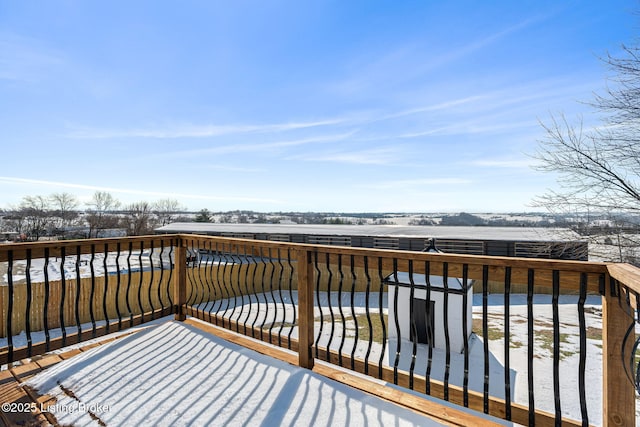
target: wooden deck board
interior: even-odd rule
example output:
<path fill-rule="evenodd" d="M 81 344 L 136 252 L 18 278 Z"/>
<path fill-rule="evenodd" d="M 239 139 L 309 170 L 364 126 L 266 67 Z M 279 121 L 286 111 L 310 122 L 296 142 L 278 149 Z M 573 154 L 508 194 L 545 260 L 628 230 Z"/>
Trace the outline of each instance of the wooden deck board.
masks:
<path fill-rule="evenodd" d="M 466 411 L 457 409 L 449 405 L 443 404 L 392 388 L 379 383 L 326 364 L 315 364 L 313 371 L 319 374 L 413 411 L 437 421 L 443 425 L 466 426 L 485 426 L 500 425 L 486 418 L 480 417 Z M 297 366 L 299 361 L 297 355 L 279 348 L 209 324 L 192 318 L 186 318 L 185 323 L 230 342 Z"/>
<path fill-rule="evenodd" d="M 47 412 L 43 413 L 39 410 L 55 403 L 56 399 L 47 395 L 39 395 L 35 390 L 22 386 L 21 383 L 39 372 L 91 349 L 129 335 L 138 331 L 131 331 L 115 337 L 111 337 L 60 353 L 55 353 L 22 360 L 21 364 L 0 372 L 0 403 L 16 404 L 17 408 L 26 405 L 35 404 L 36 412 L 10 412 L 0 409 L 0 426 L 25 426 L 34 427 L 59 426 L 53 414 Z"/>
<path fill-rule="evenodd" d="M 400 406 L 411 410 L 445 425 L 462 426 L 475 426 L 498 425 L 490 420 L 466 411 L 393 388 L 364 377 L 324 363 L 317 363 L 312 370 L 316 373 Z M 20 382 L 25 380 L 41 371 L 93 348 L 114 340 L 107 339 L 98 343 L 94 343 L 62 353 L 45 355 L 27 363 L 0 372 L 0 403 L 19 403 L 26 404 L 35 403 L 38 409 L 56 403 L 55 398 L 45 395 L 39 395 L 35 390 L 21 386 Z M 297 353 L 276 347 L 259 341 L 215 326 L 193 318 L 187 318 L 184 323 L 193 326 L 207 333 L 233 343 L 296 366 L 300 365 Z M 37 411 L 32 413 L 0 412 L 0 425 L 59 426 L 53 414 Z"/>

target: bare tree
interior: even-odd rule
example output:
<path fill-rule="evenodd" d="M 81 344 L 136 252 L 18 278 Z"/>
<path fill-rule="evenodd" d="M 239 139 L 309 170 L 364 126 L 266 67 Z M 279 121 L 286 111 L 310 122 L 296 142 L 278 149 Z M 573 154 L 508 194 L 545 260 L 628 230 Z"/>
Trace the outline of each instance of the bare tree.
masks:
<path fill-rule="evenodd" d="M 154 206 L 154 212 L 156 215 L 161 226 L 174 222 L 177 216 L 186 209 L 175 199 L 163 199 L 156 202 Z"/>
<path fill-rule="evenodd" d="M 608 253 L 608 258 L 639 264 L 640 230 L 640 49 L 623 46 L 623 55 L 620 59 L 609 56 L 604 60 L 614 74 L 604 94 L 596 96 L 591 105 L 602 117 L 600 126 L 585 129 L 581 121 L 576 124 L 570 122 L 563 116 L 552 118 L 548 124 L 542 124 L 546 131 L 546 138 L 540 142 L 539 149 L 535 156 L 539 161 L 538 170 L 557 174 L 559 189 L 549 191 L 535 200 L 534 205 L 547 208 L 551 212 L 572 216 L 575 231 L 599 244 L 609 243 L 616 248 Z"/>
<path fill-rule="evenodd" d="M 129 205 L 125 208 L 126 214 L 123 220 L 127 226 L 127 235 L 134 236 L 143 235 L 152 233 L 155 225 L 155 222 L 152 213 L 152 205 L 147 202 L 137 202 Z"/>
<path fill-rule="evenodd" d="M 74 220 L 78 218 L 78 213 L 76 209 L 80 205 L 77 199 L 74 195 L 67 193 L 54 193 L 49 197 L 51 204 L 56 216 L 59 218 L 58 228 L 64 228 L 70 226 Z"/>
<path fill-rule="evenodd" d="M 113 213 L 120 206 L 120 202 L 116 199 L 108 192 L 96 191 L 93 196 L 90 202 L 87 203 L 88 209 L 87 221 L 89 225 L 89 238 L 94 237 L 99 237 L 100 233 L 106 229 L 111 228 L 116 228 L 119 224 L 118 216 Z"/>
<path fill-rule="evenodd" d="M 25 196 L 15 214 L 16 216 L 21 217 L 19 221 L 21 225 L 19 232 L 24 233 L 29 240 L 37 241 L 48 233 L 52 227 L 53 219 L 48 198 L 43 196 L 38 195 L 36 196 Z"/>

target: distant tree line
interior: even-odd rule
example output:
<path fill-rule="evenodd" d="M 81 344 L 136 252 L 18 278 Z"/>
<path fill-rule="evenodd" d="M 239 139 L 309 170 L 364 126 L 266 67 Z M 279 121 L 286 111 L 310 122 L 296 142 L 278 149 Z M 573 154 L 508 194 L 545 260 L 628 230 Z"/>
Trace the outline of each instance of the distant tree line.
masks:
<path fill-rule="evenodd" d="M 248 210 L 240 210 L 221 212 L 212 212 L 207 209 L 201 209 L 195 216 L 192 221 L 206 223 L 238 223 L 242 224 L 246 223 L 257 224 L 276 224 L 284 222 L 289 222 L 299 224 L 318 224 L 341 225 L 363 225 L 367 224 L 382 225 L 392 225 L 394 222 L 384 218 L 386 214 L 341 213 L 327 212 L 278 212 L 267 215 L 265 213 L 261 213 Z"/>
<path fill-rule="evenodd" d="M 433 218 L 429 218 L 423 217 L 410 220 L 407 224 L 412 225 L 428 226 L 432 225 L 455 226 L 477 226 L 500 227 L 558 227 L 567 223 L 567 219 L 559 217 L 550 219 L 549 218 L 532 220 L 520 219 L 516 220 L 496 216 L 486 219 L 476 215 L 464 212 L 461 213 L 441 216 L 440 221 L 436 222 Z"/>
<path fill-rule="evenodd" d="M 44 237 L 65 238 L 85 238 L 106 237 L 112 234 L 143 235 L 152 233 L 154 228 L 176 221 L 183 213 L 185 209 L 174 199 L 164 199 L 151 203 L 142 201 L 124 205 L 108 192 L 96 191 L 90 201 L 86 202 L 83 210 L 77 197 L 68 193 L 54 193 L 48 196 L 24 196 L 20 204 L 0 212 L 2 231 L 16 233 L 22 240 L 37 241 Z"/>

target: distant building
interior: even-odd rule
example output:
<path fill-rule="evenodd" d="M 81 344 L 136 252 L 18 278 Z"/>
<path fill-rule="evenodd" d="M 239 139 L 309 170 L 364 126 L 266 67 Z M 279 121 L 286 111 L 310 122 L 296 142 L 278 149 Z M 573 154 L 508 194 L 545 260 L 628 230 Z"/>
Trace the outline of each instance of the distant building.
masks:
<path fill-rule="evenodd" d="M 15 232 L 4 231 L 0 232 L 0 242 L 14 242 L 19 240 L 20 236 L 18 232 Z"/>
<path fill-rule="evenodd" d="M 422 251 L 427 247 L 430 239 L 434 239 L 439 250 L 450 253 L 517 257 L 588 260 L 588 242 L 579 239 L 578 235 L 567 229 L 512 227 L 418 226 L 374 225 L 326 225 L 290 224 L 230 224 L 189 222 L 191 223 L 174 223 L 155 229 L 157 234 L 183 233 L 287 242 L 357 247 Z"/>

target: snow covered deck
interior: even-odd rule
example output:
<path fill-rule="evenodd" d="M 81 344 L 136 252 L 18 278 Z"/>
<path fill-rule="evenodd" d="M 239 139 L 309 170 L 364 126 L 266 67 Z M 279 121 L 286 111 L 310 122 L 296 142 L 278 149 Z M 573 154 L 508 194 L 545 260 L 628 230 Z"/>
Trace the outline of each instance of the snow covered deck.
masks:
<path fill-rule="evenodd" d="M 441 425 L 441 421 L 420 412 L 429 407 L 436 414 L 447 414 L 447 423 L 512 425 L 506 422 L 390 388 L 385 392 L 389 396 L 404 395 L 405 404 L 416 404 L 416 411 L 355 388 L 377 388 L 379 384 L 320 364 L 312 371 L 294 366 L 297 355 L 259 343 L 254 344 L 269 356 L 228 341 L 210 333 L 215 328 L 192 318 L 184 322 L 169 321 L 147 327 L 141 331 L 86 350 L 28 378 L 23 385 L 42 396 L 39 400 L 50 421 L 73 426 L 153 425 L 181 426 L 186 425 L 355 425 L 380 426 Z M 329 378 L 332 374 L 357 386 L 353 387 Z M 245 343 L 253 340 L 243 337 L 237 337 Z M 219 330 L 222 335 L 229 337 L 229 333 Z"/>

